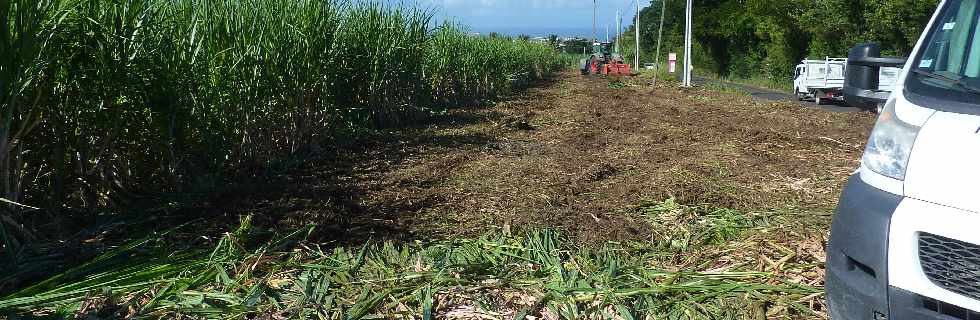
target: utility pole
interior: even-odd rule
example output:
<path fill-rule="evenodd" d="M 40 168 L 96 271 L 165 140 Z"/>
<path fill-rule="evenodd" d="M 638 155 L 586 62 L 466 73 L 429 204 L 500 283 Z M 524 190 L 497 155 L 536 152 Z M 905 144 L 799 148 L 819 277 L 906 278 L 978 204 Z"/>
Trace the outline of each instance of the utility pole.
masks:
<path fill-rule="evenodd" d="M 691 87 L 692 83 L 691 74 L 692 45 L 693 39 L 692 35 L 693 31 L 693 25 L 692 0 L 687 0 L 686 11 L 685 46 L 683 72 L 683 87 Z"/>
<path fill-rule="evenodd" d="M 606 41 L 607 43 L 610 42 L 610 33 L 609 26 L 607 23 L 606 28 Z"/>
<path fill-rule="evenodd" d="M 593 27 L 592 29 L 593 37 L 592 41 L 594 42 L 597 40 L 596 21 L 596 17 L 597 5 L 596 1 L 598 0 L 593 0 Z"/>
<path fill-rule="evenodd" d="M 620 39 L 622 35 L 621 23 L 622 21 L 620 16 L 620 12 L 621 11 L 617 10 L 616 15 L 616 37 L 615 50 L 616 54 L 621 53 L 620 48 Z"/>
<path fill-rule="evenodd" d="M 656 54 L 655 60 L 656 68 L 656 73 L 654 74 L 653 83 L 656 84 L 657 77 L 659 73 L 661 67 L 660 62 L 661 46 L 663 26 L 665 14 L 666 2 L 668 0 L 660 0 L 662 4 L 659 27 Z"/>
<path fill-rule="evenodd" d="M 641 50 L 640 39 L 640 7 L 641 9 L 640 2 L 641 0 L 636 0 L 636 16 L 635 31 L 636 43 L 635 62 L 634 67 L 638 69 L 640 68 L 640 54 Z"/>

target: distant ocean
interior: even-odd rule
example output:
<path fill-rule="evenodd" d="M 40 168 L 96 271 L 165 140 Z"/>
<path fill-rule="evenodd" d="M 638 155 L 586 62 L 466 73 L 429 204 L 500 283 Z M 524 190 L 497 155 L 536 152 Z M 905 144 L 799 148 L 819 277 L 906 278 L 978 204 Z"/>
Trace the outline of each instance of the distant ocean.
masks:
<path fill-rule="evenodd" d="M 537 36 L 546 37 L 553 34 L 562 37 L 576 37 L 589 38 L 593 35 L 591 27 L 583 28 L 557 28 L 535 27 L 486 27 L 482 28 L 471 28 L 471 32 L 477 32 L 484 35 L 493 32 L 510 36 L 528 35 L 536 38 Z M 605 37 L 605 29 L 597 30 L 597 35 L 600 39 Z M 614 34 L 614 29 L 609 31 Z"/>

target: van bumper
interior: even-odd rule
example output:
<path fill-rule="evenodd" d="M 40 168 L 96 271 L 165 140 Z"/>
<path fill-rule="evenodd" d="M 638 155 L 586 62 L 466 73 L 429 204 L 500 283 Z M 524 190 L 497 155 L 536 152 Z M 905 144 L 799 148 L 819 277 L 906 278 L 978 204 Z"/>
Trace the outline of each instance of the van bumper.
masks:
<path fill-rule="evenodd" d="M 849 179 L 840 200 L 832 224 L 827 250 L 826 277 L 826 297 L 831 320 L 909 320 L 913 319 L 936 320 L 980 319 L 973 315 L 962 317 L 949 315 L 966 314 L 967 311 L 954 307 L 946 307 L 944 302 L 930 299 L 915 293 L 888 285 L 887 255 L 888 249 L 888 234 L 893 214 L 903 197 L 882 191 L 863 182 L 857 174 Z"/>
<path fill-rule="evenodd" d="M 827 246 L 826 294 L 831 320 L 866 319 L 880 320 L 889 319 L 887 268 L 888 232 L 892 215 L 903 197 L 877 189 L 863 182 L 857 174 L 849 179 L 840 200 L 831 227 L 831 234 Z"/>

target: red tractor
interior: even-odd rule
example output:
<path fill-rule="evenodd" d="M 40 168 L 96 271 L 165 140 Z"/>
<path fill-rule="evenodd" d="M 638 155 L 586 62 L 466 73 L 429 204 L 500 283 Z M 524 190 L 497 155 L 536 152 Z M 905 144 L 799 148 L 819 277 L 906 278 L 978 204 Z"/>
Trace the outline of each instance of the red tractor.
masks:
<path fill-rule="evenodd" d="M 612 43 L 593 43 L 593 53 L 585 59 L 581 60 L 581 71 L 582 75 L 594 74 L 611 75 L 631 75 L 631 66 L 625 63 L 621 54 L 611 52 Z"/>

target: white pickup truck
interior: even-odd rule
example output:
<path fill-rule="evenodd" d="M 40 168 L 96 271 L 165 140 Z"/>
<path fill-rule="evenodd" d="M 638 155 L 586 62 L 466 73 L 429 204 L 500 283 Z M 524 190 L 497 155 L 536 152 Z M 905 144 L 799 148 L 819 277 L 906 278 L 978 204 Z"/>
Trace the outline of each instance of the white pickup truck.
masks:
<path fill-rule="evenodd" d="M 803 60 L 796 68 L 794 79 L 794 89 L 799 100 L 812 99 L 818 104 L 822 104 L 826 101 L 844 101 L 845 95 L 843 91 L 848 60 L 844 58 L 827 58 L 823 60 Z M 887 97 L 893 89 L 902 70 L 897 67 L 884 66 L 879 68 L 879 73 L 876 91 L 883 97 Z M 872 110 L 876 105 L 852 105 L 856 107 L 867 107 Z M 885 102 L 883 98 L 879 102 Z M 880 103 L 876 106 L 880 107 Z"/>
<path fill-rule="evenodd" d="M 806 59 L 796 66 L 794 81 L 794 90 L 799 100 L 812 99 L 819 105 L 828 100 L 843 101 L 843 96 L 842 91 L 844 83 L 845 67 L 848 59 L 843 58 L 832 58 L 828 57 L 823 60 L 814 60 Z"/>

